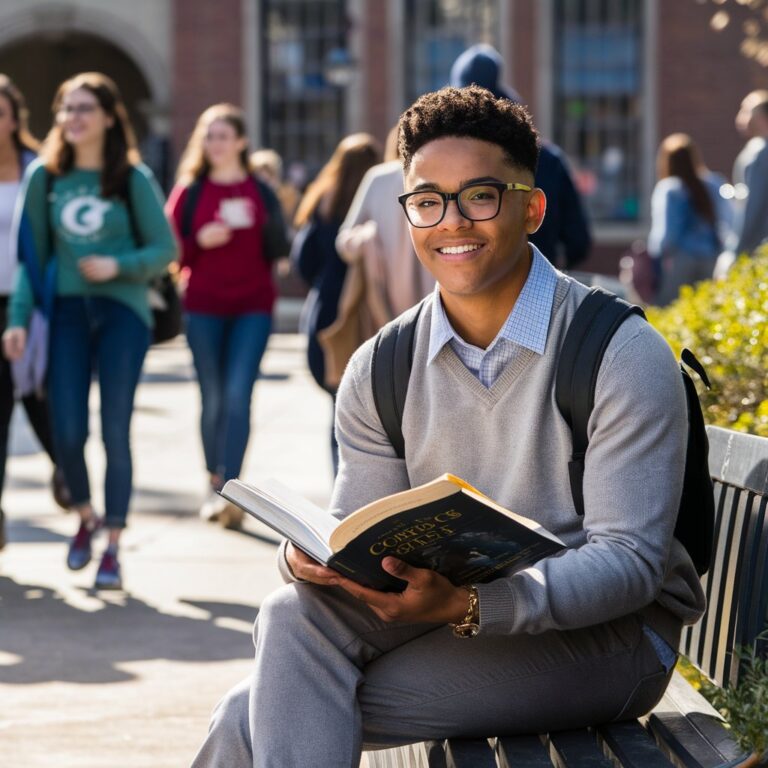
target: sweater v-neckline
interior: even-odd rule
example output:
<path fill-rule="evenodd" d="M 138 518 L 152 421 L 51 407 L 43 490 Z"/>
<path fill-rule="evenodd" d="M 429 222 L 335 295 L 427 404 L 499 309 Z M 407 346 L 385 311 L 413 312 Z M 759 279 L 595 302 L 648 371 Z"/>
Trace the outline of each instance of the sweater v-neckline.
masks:
<path fill-rule="evenodd" d="M 472 391 L 488 408 L 492 408 L 498 403 L 513 384 L 531 364 L 536 358 L 541 357 L 538 353 L 525 347 L 520 346 L 519 351 L 505 367 L 490 387 L 486 387 L 472 371 L 468 368 L 451 347 L 450 343 L 446 343 L 437 356 L 435 363 L 439 360 L 444 363 L 460 383 Z M 554 316 L 559 309 L 569 289 L 568 284 L 558 280 L 553 301 L 549 324 L 551 330 Z M 546 346 L 550 346 L 549 331 Z M 548 353 L 545 348 L 544 354 Z"/>
<path fill-rule="evenodd" d="M 458 356 L 450 345 L 446 344 L 439 354 L 451 372 L 462 385 L 470 389 L 487 407 L 492 408 L 501 400 L 503 395 L 535 358 L 539 356 L 536 352 L 523 347 L 505 367 L 490 387 L 486 387 Z"/>

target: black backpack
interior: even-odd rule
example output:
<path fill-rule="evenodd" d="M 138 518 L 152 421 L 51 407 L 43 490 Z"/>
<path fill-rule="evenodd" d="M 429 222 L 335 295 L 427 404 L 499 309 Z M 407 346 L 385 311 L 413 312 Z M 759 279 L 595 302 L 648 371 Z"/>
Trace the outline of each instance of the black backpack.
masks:
<path fill-rule="evenodd" d="M 583 490 L 584 459 L 588 443 L 587 424 L 593 406 L 596 381 L 604 353 L 613 334 L 630 314 L 645 316 L 641 308 L 599 288 L 592 288 L 578 309 L 569 327 L 561 350 L 556 377 L 555 396 L 559 411 L 571 429 L 573 441 L 569 473 L 571 492 L 576 513 L 584 515 Z M 683 490 L 674 534 L 689 553 L 699 575 L 706 574 L 711 564 L 714 530 L 714 498 L 708 463 L 708 441 L 698 395 L 686 367 L 693 368 L 709 389 L 710 384 L 703 367 L 688 349 L 682 352 L 680 369 L 685 388 L 689 425 Z M 424 302 L 420 302 L 395 321 L 381 329 L 375 338 L 372 360 L 372 383 L 375 406 L 383 427 L 398 457 L 404 458 L 404 441 L 402 433 L 402 420 L 412 364 L 416 325 Z"/>

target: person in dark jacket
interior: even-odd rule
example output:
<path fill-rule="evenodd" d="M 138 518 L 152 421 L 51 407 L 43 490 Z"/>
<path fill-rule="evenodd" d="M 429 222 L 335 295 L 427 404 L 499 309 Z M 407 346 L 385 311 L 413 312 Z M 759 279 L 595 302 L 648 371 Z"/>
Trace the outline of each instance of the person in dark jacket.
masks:
<path fill-rule="evenodd" d="M 317 337 L 318 332 L 330 326 L 336 318 L 347 266 L 338 255 L 335 244 L 339 229 L 348 211 L 355 193 L 365 173 L 381 161 L 381 148 L 374 137 L 366 133 L 357 133 L 345 137 L 337 146 L 332 156 L 306 191 L 298 207 L 294 222 L 297 233 L 292 245 L 290 259 L 303 279 L 310 287 L 302 313 L 300 325 L 308 340 L 307 356 L 309 369 L 317 384 L 335 398 L 335 388 L 328 385 L 325 374 L 324 354 Z M 331 451 L 334 473 L 337 466 L 337 447 L 332 426 L 331 431 Z"/>
<path fill-rule="evenodd" d="M 536 186 L 544 191 L 547 201 L 546 215 L 538 231 L 529 238 L 553 264 L 565 269 L 573 269 L 587 259 L 591 245 L 590 228 L 583 204 L 574 183 L 563 151 L 556 144 L 542 140 L 535 178 Z M 499 53 L 490 45 L 480 44 L 469 48 L 458 57 L 451 68 L 450 84 L 456 88 L 475 84 L 490 91 L 498 98 L 506 98 L 517 103 L 522 103 L 520 95 L 513 89 L 505 86 L 500 82 L 500 78 L 503 61 Z"/>

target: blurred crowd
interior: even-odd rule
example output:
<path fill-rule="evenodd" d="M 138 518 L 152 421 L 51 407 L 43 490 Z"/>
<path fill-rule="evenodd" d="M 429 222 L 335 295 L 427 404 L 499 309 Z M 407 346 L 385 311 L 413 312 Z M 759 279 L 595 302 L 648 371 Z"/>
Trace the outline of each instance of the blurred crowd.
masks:
<path fill-rule="evenodd" d="M 101 73 L 82 73 L 60 84 L 53 103 L 53 123 L 42 144 L 29 134 L 24 97 L 8 76 L 0 75 L 0 321 L 3 325 L 3 355 L 0 359 L 0 492 L 3 481 L 11 415 L 17 398 L 51 461 L 52 493 L 58 505 L 78 512 L 78 527 L 68 547 L 67 564 L 77 571 L 92 561 L 94 535 L 103 528 L 107 534 L 96 575 L 96 588 L 120 588 L 119 542 L 129 514 L 132 485 L 130 429 L 135 393 L 148 347 L 183 328 L 191 352 L 201 396 L 200 431 L 208 487 L 199 507 L 202 518 L 229 527 L 239 527 L 243 513 L 218 495 L 224 483 L 240 473 L 249 438 L 251 398 L 271 330 L 277 292 L 275 274 L 297 273 L 309 287 L 301 318 L 309 371 L 333 404 L 342 372 L 353 351 L 377 330 L 434 289 L 434 280 L 415 256 L 398 195 L 404 191 L 396 130 L 391 131 L 384 146 L 369 133 L 344 136 L 318 175 L 302 190 L 285 178 L 281 156 L 267 147 L 251 152 L 243 111 L 233 104 L 214 104 L 201 114 L 185 148 L 167 201 L 141 157 L 118 86 Z M 737 253 L 751 253 L 768 235 L 768 91 L 755 91 L 745 98 L 735 123 L 748 141 L 735 162 L 731 181 L 707 169 L 692 137 L 678 132 L 660 142 L 648 237 L 623 263 L 631 296 L 662 305 L 675 299 L 681 286 L 725 272 Z M 572 271 L 585 263 L 592 243 L 587 213 L 563 151 L 543 137 L 536 181 L 548 198 L 544 224 L 530 239 L 557 267 Z M 480 85 L 500 98 L 521 102 L 519 94 L 501 82 L 502 58 L 489 46 L 472 46 L 457 59 L 451 71 L 451 86 Z M 106 467 L 103 511 L 93 509 L 85 448 L 88 432 L 88 398 L 92 381 L 98 381 Z M 337 451 L 332 431 L 329 448 L 336 468 Z M 4 546 L 4 514 L 0 509 L 0 547 Z"/>

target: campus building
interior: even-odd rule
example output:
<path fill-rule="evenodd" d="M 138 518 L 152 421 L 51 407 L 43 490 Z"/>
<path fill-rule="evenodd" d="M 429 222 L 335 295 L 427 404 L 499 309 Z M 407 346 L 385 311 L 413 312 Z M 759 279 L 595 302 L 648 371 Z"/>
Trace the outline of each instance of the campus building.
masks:
<path fill-rule="evenodd" d="M 653 184 L 656 146 L 669 132 L 686 131 L 696 139 L 709 166 L 728 175 L 741 142 L 732 123 L 742 96 L 756 87 L 768 87 L 768 70 L 739 52 L 746 38 L 755 31 L 756 12 L 731 0 L 716 4 L 708 0 L 216 0 L 5 0 L 0 7 L 0 70 L 12 75 L 28 96 L 37 135 L 43 135 L 50 121 L 50 102 L 57 82 L 79 70 L 98 69 L 114 77 L 123 91 L 140 135 L 145 156 L 166 185 L 197 114 L 212 102 L 226 100 L 242 104 L 248 116 L 254 144 L 277 148 L 297 178 L 311 177 L 346 132 L 366 129 L 383 138 L 404 107 L 422 92 L 445 85 L 452 61 L 468 45 L 483 41 L 496 46 L 506 61 L 505 83 L 513 85 L 530 107 L 539 130 L 567 150 L 593 220 L 597 246 L 588 266 L 599 271 L 615 272 L 618 253 L 647 232 L 649 195 Z M 711 26 L 712 15 L 727 8 L 730 22 L 718 32 Z"/>

